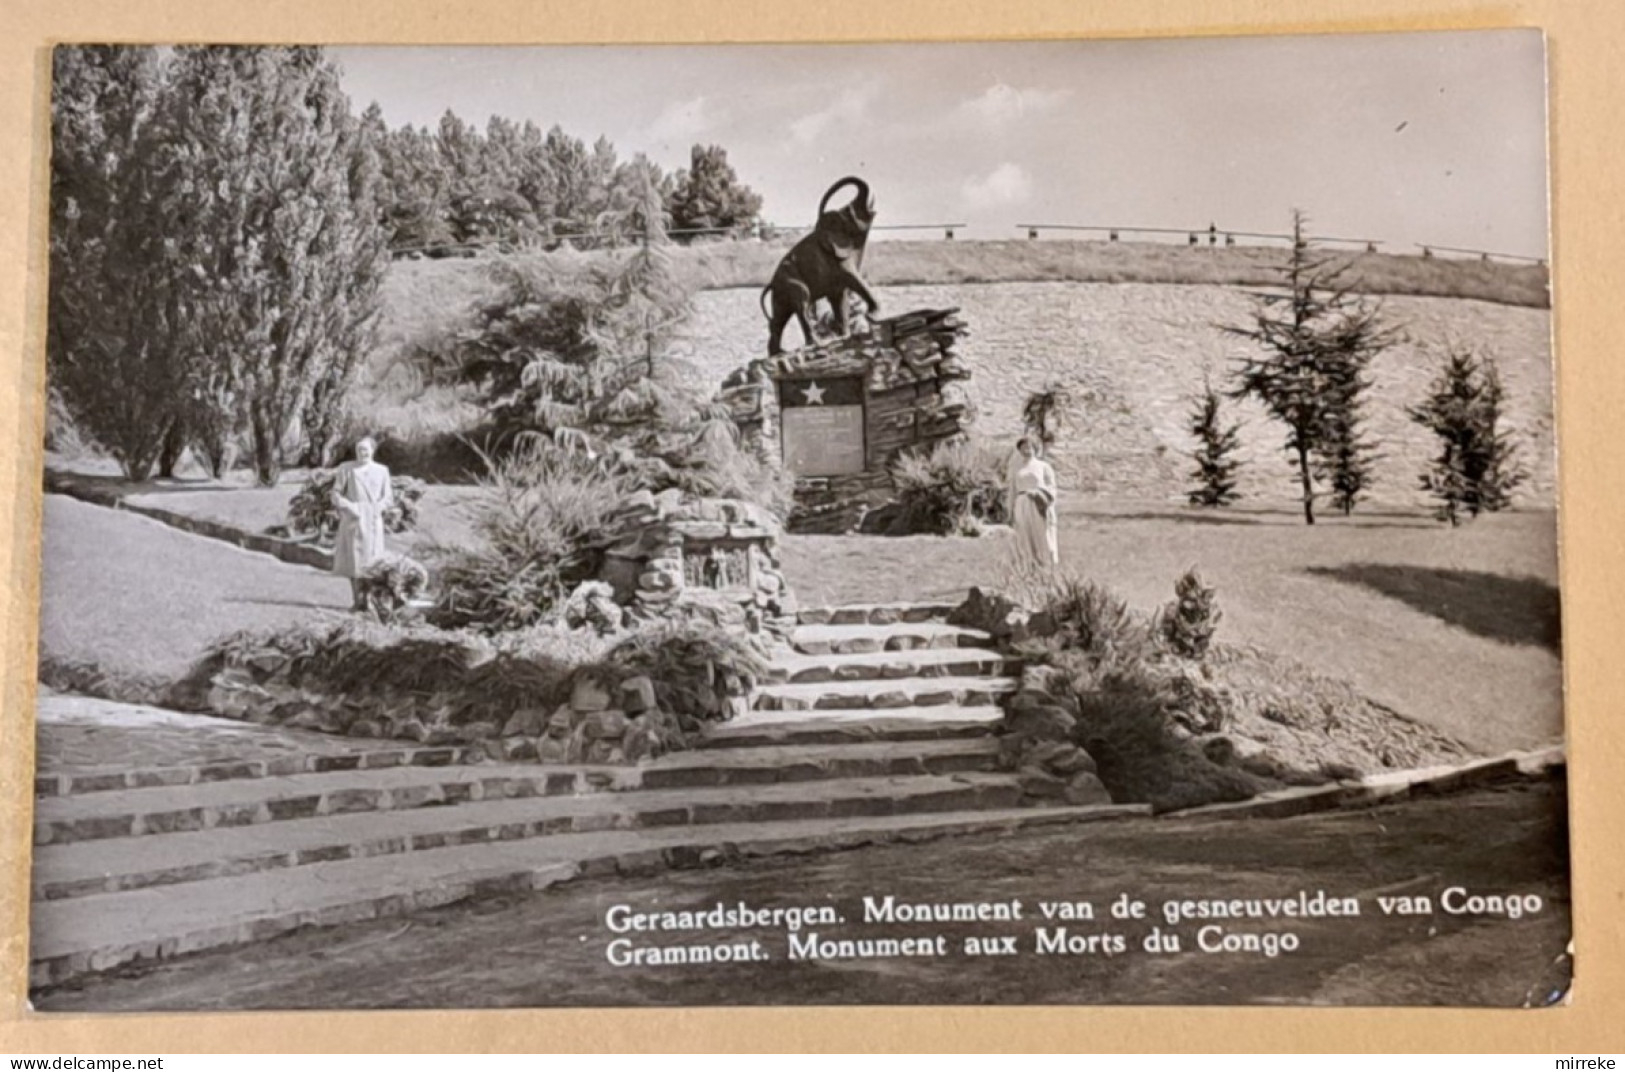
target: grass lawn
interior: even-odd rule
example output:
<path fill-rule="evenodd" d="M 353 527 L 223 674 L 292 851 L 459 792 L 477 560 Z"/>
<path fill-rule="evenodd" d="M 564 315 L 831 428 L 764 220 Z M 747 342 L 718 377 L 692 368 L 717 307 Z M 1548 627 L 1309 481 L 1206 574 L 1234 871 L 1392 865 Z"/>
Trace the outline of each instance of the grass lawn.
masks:
<path fill-rule="evenodd" d="M 1452 530 L 1421 514 L 1395 511 L 1326 519 L 1308 529 L 1289 508 L 1199 512 L 1162 504 L 1095 501 L 1063 509 L 1061 547 L 1065 565 L 1103 583 L 1147 613 L 1171 598 L 1174 578 L 1194 565 L 1219 592 L 1222 641 L 1259 645 L 1351 682 L 1370 698 L 1480 750 L 1502 750 L 1558 740 L 1562 727 L 1554 515 L 1548 512 L 1512 512 Z M 348 595 L 341 580 L 168 528 L 154 521 L 56 496 L 46 497 L 42 656 L 57 662 L 93 662 L 107 671 L 146 681 L 179 676 L 210 642 L 240 628 L 286 624 L 315 615 L 343 613 Z M 1005 535 L 997 532 L 981 538 L 788 536 L 783 545 L 785 572 L 803 604 L 958 599 L 971 585 L 996 585 L 1005 560 Z M 280 520 L 293 487 L 233 490 L 180 484 L 146 492 L 156 502 L 258 530 Z M 421 553 L 425 540 L 467 538 L 462 510 L 476 489 L 431 487 L 420 531 L 397 546 Z"/>
<path fill-rule="evenodd" d="M 1112 589 L 1144 612 L 1172 599 L 1174 578 L 1194 565 L 1216 589 L 1224 616 L 1218 635 L 1225 642 L 1254 644 L 1296 659 L 1317 671 L 1347 679 L 1373 700 L 1485 751 L 1525 747 L 1560 738 L 1562 721 L 1555 522 L 1552 512 L 1518 512 L 1492 516 L 1452 531 L 1421 512 L 1326 518 L 1309 529 L 1290 509 L 1201 512 L 1173 506 L 1090 503 L 1062 510 L 1062 564 Z M 782 548 L 787 577 L 803 604 L 957 599 L 971 586 L 995 583 L 1006 557 L 1006 533 L 979 538 L 790 536 Z"/>
<path fill-rule="evenodd" d="M 121 680 L 156 685 L 181 677 L 210 642 L 246 627 L 273 627 L 347 611 L 350 595 L 345 581 L 311 568 L 289 565 L 271 557 L 173 529 L 155 520 L 50 494 L 44 501 L 41 658 L 56 663 L 91 663 Z"/>

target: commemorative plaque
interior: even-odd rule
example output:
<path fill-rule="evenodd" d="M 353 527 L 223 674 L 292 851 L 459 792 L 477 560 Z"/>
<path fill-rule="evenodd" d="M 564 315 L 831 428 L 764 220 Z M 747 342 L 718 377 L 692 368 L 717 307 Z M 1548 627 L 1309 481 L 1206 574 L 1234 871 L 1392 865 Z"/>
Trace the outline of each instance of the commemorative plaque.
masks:
<path fill-rule="evenodd" d="M 798 476 L 813 477 L 845 475 L 864 471 L 865 464 L 865 436 L 862 380 L 856 377 L 843 377 L 825 380 L 785 381 L 780 384 L 783 460 L 786 467 Z"/>

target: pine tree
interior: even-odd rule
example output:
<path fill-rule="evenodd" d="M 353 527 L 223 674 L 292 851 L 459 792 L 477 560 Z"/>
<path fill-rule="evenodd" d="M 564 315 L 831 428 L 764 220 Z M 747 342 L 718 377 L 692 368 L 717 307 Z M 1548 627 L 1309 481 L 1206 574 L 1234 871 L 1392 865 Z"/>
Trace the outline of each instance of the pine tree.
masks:
<path fill-rule="evenodd" d="M 1200 444 L 1192 456 L 1197 465 L 1191 476 L 1199 485 L 1189 493 L 1189 504 L 1197 506 L 1222 507 L 1241 497 L 1236 490 L 1236 473 L 1241 463 L 1234 456 L 1240 445 L 1238 422 L 1225 427 L 1221 420 L 1221 398 L 1209 383 L 1204 382 L 1204 394 L 1197 400 L 1189 416 L 1188 429 Z"/>
<path fill-rule="evenodd" d="M 1335 354 L 1328 370 L 1327 399 L 1328 403 L 1321 443 L 1317 450 L 1317 473 L 1330 487 L 1332 505 L 1347 517 L 1375 482 L 1375 465 L 1380 457 L 1364 431 L 1364 395 L 1371 383 L 1365 373 L 1370 354 L 1361 359 Z"/>
<path fill-rule="evenodd" d="M 1444 365 L 1422 404 L 1407 411 L 1412 420 L 1434 432 L 1440 442 L 1440 453 L 1420 479 L 1421 488 L 1440 501 L 1436 516 L 1454 526 L 1460 525 L 1463 512 L 1470 518 L 1509 507 L 1513 491 L 1529 476 L 1518 460 L 1516 446 L 1509 431 L 1501 427 L 1504 391 L 1493 359 L 1456 345 L 1445 353 Z"/>
<path fill-rule="evenodd" d="M 1344 489 L 1334 491 L 1340 506 L 1350 508 L 1370 479 L 1370 449 L 1359 432 L 1359 400 L 1368 383 L 1364 374 L 1372 358 L 1392 341 L 1392 333 L 1383 323 L 1379 309 L 1353 299 L 1339 281 L 1343 269 L 1328 269 L 1328 261 L 1311 255 L 1302 213 L 1294 212 L 1292 249 L 1284 273 L 1287 293 L 1255 293 L 1258 304 L 1250 327 L 1222 326 L 1224 332 L 1252 341 L 1264 355 L 1245 358 L 1237 373 L 1231 398 L 1255 397 L 1287 430 L 1285 445 L 1298 474 L 1305 522 L 1313 525 L 1316 474 L 1344 475 Z"/>
<path fill-rule="evenodd" d="M 749 187 L 740 182 L 722 147 L 696 145 L 692 147 L 690 168 L 678 174 L 668 207 L 676 231 L 727 229 L 737 234 L 747 230 L 760 214 L 762 198 Z"/>

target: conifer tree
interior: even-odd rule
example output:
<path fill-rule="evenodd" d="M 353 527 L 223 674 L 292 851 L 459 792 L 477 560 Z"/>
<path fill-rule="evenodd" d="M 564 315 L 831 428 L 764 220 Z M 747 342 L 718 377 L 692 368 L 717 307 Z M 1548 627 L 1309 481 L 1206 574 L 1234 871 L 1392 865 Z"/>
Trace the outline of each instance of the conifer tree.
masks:
<path fill-rule="evenodd" d="M 338 86 L 337 72 L 317 48 L 211 46 L 178 49 L 171 107 L 173 138 L 169 146 L 186 225 L 170 234 L 191 272 L 186 311 L 194 363 L 219 381 L 199 400 L 207 410 L 227 399 L 250 436 L 255 473 L 262 484 L 274 484 L 280 472 L 284 442 L 300 416 L 326 425 L 374 328 L 388 251 L 378 217 L 376 162 Z"/>
<path fill-rule="evenodd" d="M 1435 515 L 1454 526 L 1460 525 L 1464 513 L 1470 518 L 1509 507 L 1513 491 L 1527 479 L 1527 471 L 1520 465 L 1511 432 L 1501 427 L 1504 392 L 1494 361 L 1462 346 L 1453 346 L 1446 352 L 1443 366 L 1422 404 L 1407 411 L 1412 420 L 1433 432 L 1439 440 L 1439 453 L 1420 480 L 1421 487 L 1441 502 Z"/>
<path fill-rule="evenodd" d="M 1302 213 L 1294 212 L 1292 248 L 1284 272 L 1286 293 L 1259 293 L 1251 326 L 1222 326 L 1225 332 L 1252 341 L 1263 354 L 1246 358 L 1237 372 L 1232 398 L 1254 397 L 1288 430 L 1284 446 L 1298 475 L 1305 522 L 1314 524 L 1315 476 L 1343 474 L 1343 489 L 1333 489 L 1339 505 L 1349 509 L 1370 480 L 1371 449 L 1359 432 L 1359 400 L 1368 383 L 1364 373 L 1373 357 L 1393 340 L 1377 308 L 1353 299 L 1339 281 L 1343 269 L 1329 269 L 1327 260 L 1311 255 Z"/>
<path fill-rule="evenodd" d="M 1187 427 L 1199 444 L 1192 456 L 1197 465 L 1190 475 L 1199 483 L 1189 494 L 1190 505 L 1221 507 L 1236 501 L 1240 496 L 1236 489 L 1236 473 L 1241 463 L 1234 457 L 1240 445 L 1238 422 L 1225 426 L 1221 419 L 1221 399 L 1210 383 L 1204 382 L 1204 394 L 1198 399 L 1190 413 Z"/>
<path fill-rule="evenodd" d="M 720 228 L 742 233 L 759 215 L 763 199 L 750 188 L 740 182 L 722 147 L 696 145 L 692 147 L 690 168 L 679 173 L 668 205 L 674 229 L 680 231 Z"/>
<path fill-rule="evenodd" d="M 183 322 L 177 294 L 177 270 L 162 199 L 165 183 L 158 151 L 164 140 L 161 111 L 164 86 L 162 65 L 155 49 L 126 46 L 60 47 L 53 53 L 53 85 L 50 228 L 50 297 L 47 321 L 47 359 L 51 385 L 77 426 L 111 452 L 129 480 L 147 480 L 173 428 L 185 370 L 179 337 Z"/>

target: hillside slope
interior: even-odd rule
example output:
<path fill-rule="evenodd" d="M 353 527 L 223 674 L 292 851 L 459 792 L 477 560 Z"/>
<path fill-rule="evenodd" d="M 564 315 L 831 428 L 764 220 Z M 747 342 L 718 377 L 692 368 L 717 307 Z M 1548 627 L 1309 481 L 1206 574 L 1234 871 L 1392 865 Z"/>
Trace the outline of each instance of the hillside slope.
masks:
<path fill-rule="evenodd" d="M 978 433 L 1011 441 L 1021 432 L 1020 409 L 1027 394 L 1054 380 L 1068 385 L 1078 405 L 1057 446 L 1056 465 L 1072 488 L 1091 493 L 1182 499 L 1193 441 L 1184 428 L 1192 399 L 1208 375 L 1220 387 L 1248 344 L 1218 330 L 1218 324 L 1245 324 L 1253 305 L 1246 292 L 1229 286 L 1120 283 L 1032 282 L 879 288 L 883 312 L 958 306 L 971 330 L 960 348 L 973 373 L 967 388 L 979 406 Z M 1382 449 L 1373 503 L 1410 506 L 1427 502 L 1416 482 L 1435 449 L 1432 437 L 1405 417 L 1405 407 L 1419 402 L 1436 372 L 1440 347 L 1452 339 L 1493 353 L 1508 391 L 1510 423 L 1518 435 L 1531 477 L 1518 505 L 1551 506 L 1555 489 L 1553 386 L 1548 309 L 1436 297 L 1392 296 L 1380 300 L 1391 322 L 1403 328 L 1403 339 L 1374 362 L 1368 428 Z M 705 380 L 711 383 L 764 352 L 766 331 L 755 290 L 736 289 L 701 293 L 681 350 Z M 1249 499 L 1283 502 L 1296 494 L 1280 427 L 1252 403 L 1231 405 L 1230 416 L 1243 421 L 1241 490 Z"/>

